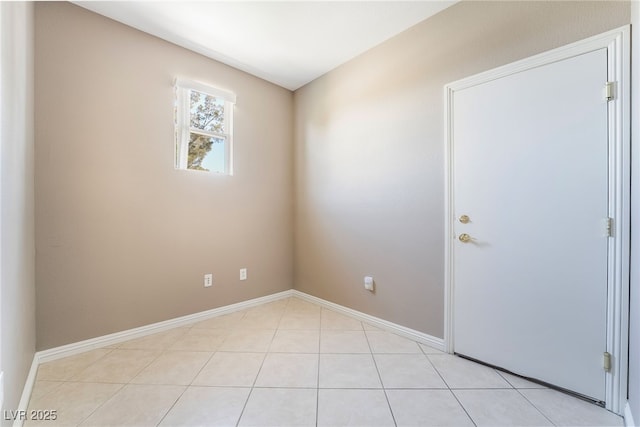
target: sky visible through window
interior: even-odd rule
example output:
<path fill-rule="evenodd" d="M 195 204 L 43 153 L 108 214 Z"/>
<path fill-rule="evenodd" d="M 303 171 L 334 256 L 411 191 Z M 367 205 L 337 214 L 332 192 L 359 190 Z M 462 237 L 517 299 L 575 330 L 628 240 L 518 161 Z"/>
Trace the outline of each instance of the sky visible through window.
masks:
<path fill-rule="evenodd" d="M 190 126 L 193 130 L 197 129 L 218 134 L 224 134 L 224 100 L 195 90 L 190 90 Z M 225 142 L 224 138 L 211 137 L 199 135 L 201 137 L 194 140 L 193 136 L 199 134 L 192 132 L 190 148 L 190 168 L 197 169 L 204 169 L 213 172 L 224 172 L 226 155 L 225 150 Z"/>
<path fill-rule="evenodd" d="M 225 168 L 224 163 L 225 159 L 225 155 L 224 151 L 225 145 L 221 139 L 220 142 L 214 143 L 210 152 L 207 154 L 202 163 L 202 167 L 210 171 L 215 172 L 224 172 Z"/>

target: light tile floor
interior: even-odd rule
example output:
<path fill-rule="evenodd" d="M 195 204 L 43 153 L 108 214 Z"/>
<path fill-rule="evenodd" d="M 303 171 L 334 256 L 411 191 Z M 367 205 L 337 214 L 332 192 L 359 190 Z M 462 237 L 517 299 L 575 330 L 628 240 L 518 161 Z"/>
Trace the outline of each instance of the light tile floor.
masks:
<path fill-rule="evenodd" d="M 29 410 L 56 410 L 56 421 L 26 421 L 25 426 L 107 426 L 397 426 L 622 426 L 621 418 L 599 407 L 496 370 L 447 354 L 297 298 L 288 298 L 172 330 L 40 365 Z"/>

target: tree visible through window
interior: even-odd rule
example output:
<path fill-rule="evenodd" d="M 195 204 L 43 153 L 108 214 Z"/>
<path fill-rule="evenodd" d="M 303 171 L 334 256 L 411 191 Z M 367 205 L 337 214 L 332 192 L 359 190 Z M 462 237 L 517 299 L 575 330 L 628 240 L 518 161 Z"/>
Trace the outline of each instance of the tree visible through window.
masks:
<path fill-rule="evenodd" d="M 177 80 L 176 135 L 176 168 L 215 172 L 225 174 L 232 174 L 231 155 L 232 118 L 235 95 L 197 83 Z"/>

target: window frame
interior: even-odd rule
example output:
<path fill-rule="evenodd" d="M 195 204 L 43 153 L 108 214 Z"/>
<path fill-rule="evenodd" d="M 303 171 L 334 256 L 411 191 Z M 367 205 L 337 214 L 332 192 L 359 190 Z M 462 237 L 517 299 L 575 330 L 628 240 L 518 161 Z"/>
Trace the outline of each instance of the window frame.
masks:
<path fill-rule="evenodd" d="M 187 168 L 190 135 L 193 133 L 209 137 L 223 139 L 225 156 L 224 163 L 224 171 L 208 171 L 211 173 L 221 175 L 233 175 L 233 112 L 236 101 L 236 95 L 232 92 L 187 79 L 177 78 L 174 85 L 176 97 L 175 114 L 175 154 L 174 165 L 176 169 L 185 170 L 196 170 Z M 223 112 L 224 116 L 223 125 L 223 133 L 213 132 L 191 127 L 191 115 L 190 94 L 191 90 L 212 96 L 224 102 Z"/>

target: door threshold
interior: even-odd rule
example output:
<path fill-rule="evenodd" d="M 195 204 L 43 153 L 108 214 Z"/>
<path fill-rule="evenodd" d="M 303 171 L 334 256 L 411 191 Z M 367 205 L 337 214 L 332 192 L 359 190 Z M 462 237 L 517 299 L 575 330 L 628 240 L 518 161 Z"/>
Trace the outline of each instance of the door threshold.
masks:
<path fill-rule="evenodd" d="M 499 366 L 496 366 L 462 354 L 454 352 L 455 355 L 473 362 L 498 370 L 520 378 L 530 382 L 544 386 L 547 388 L 555 390 L 590 403 L 605 408 L 605 402 L 590 397 L 568 389 L 563 388 L 553 384 L 537 379 L 521 375 L 508 370 Z"/>

